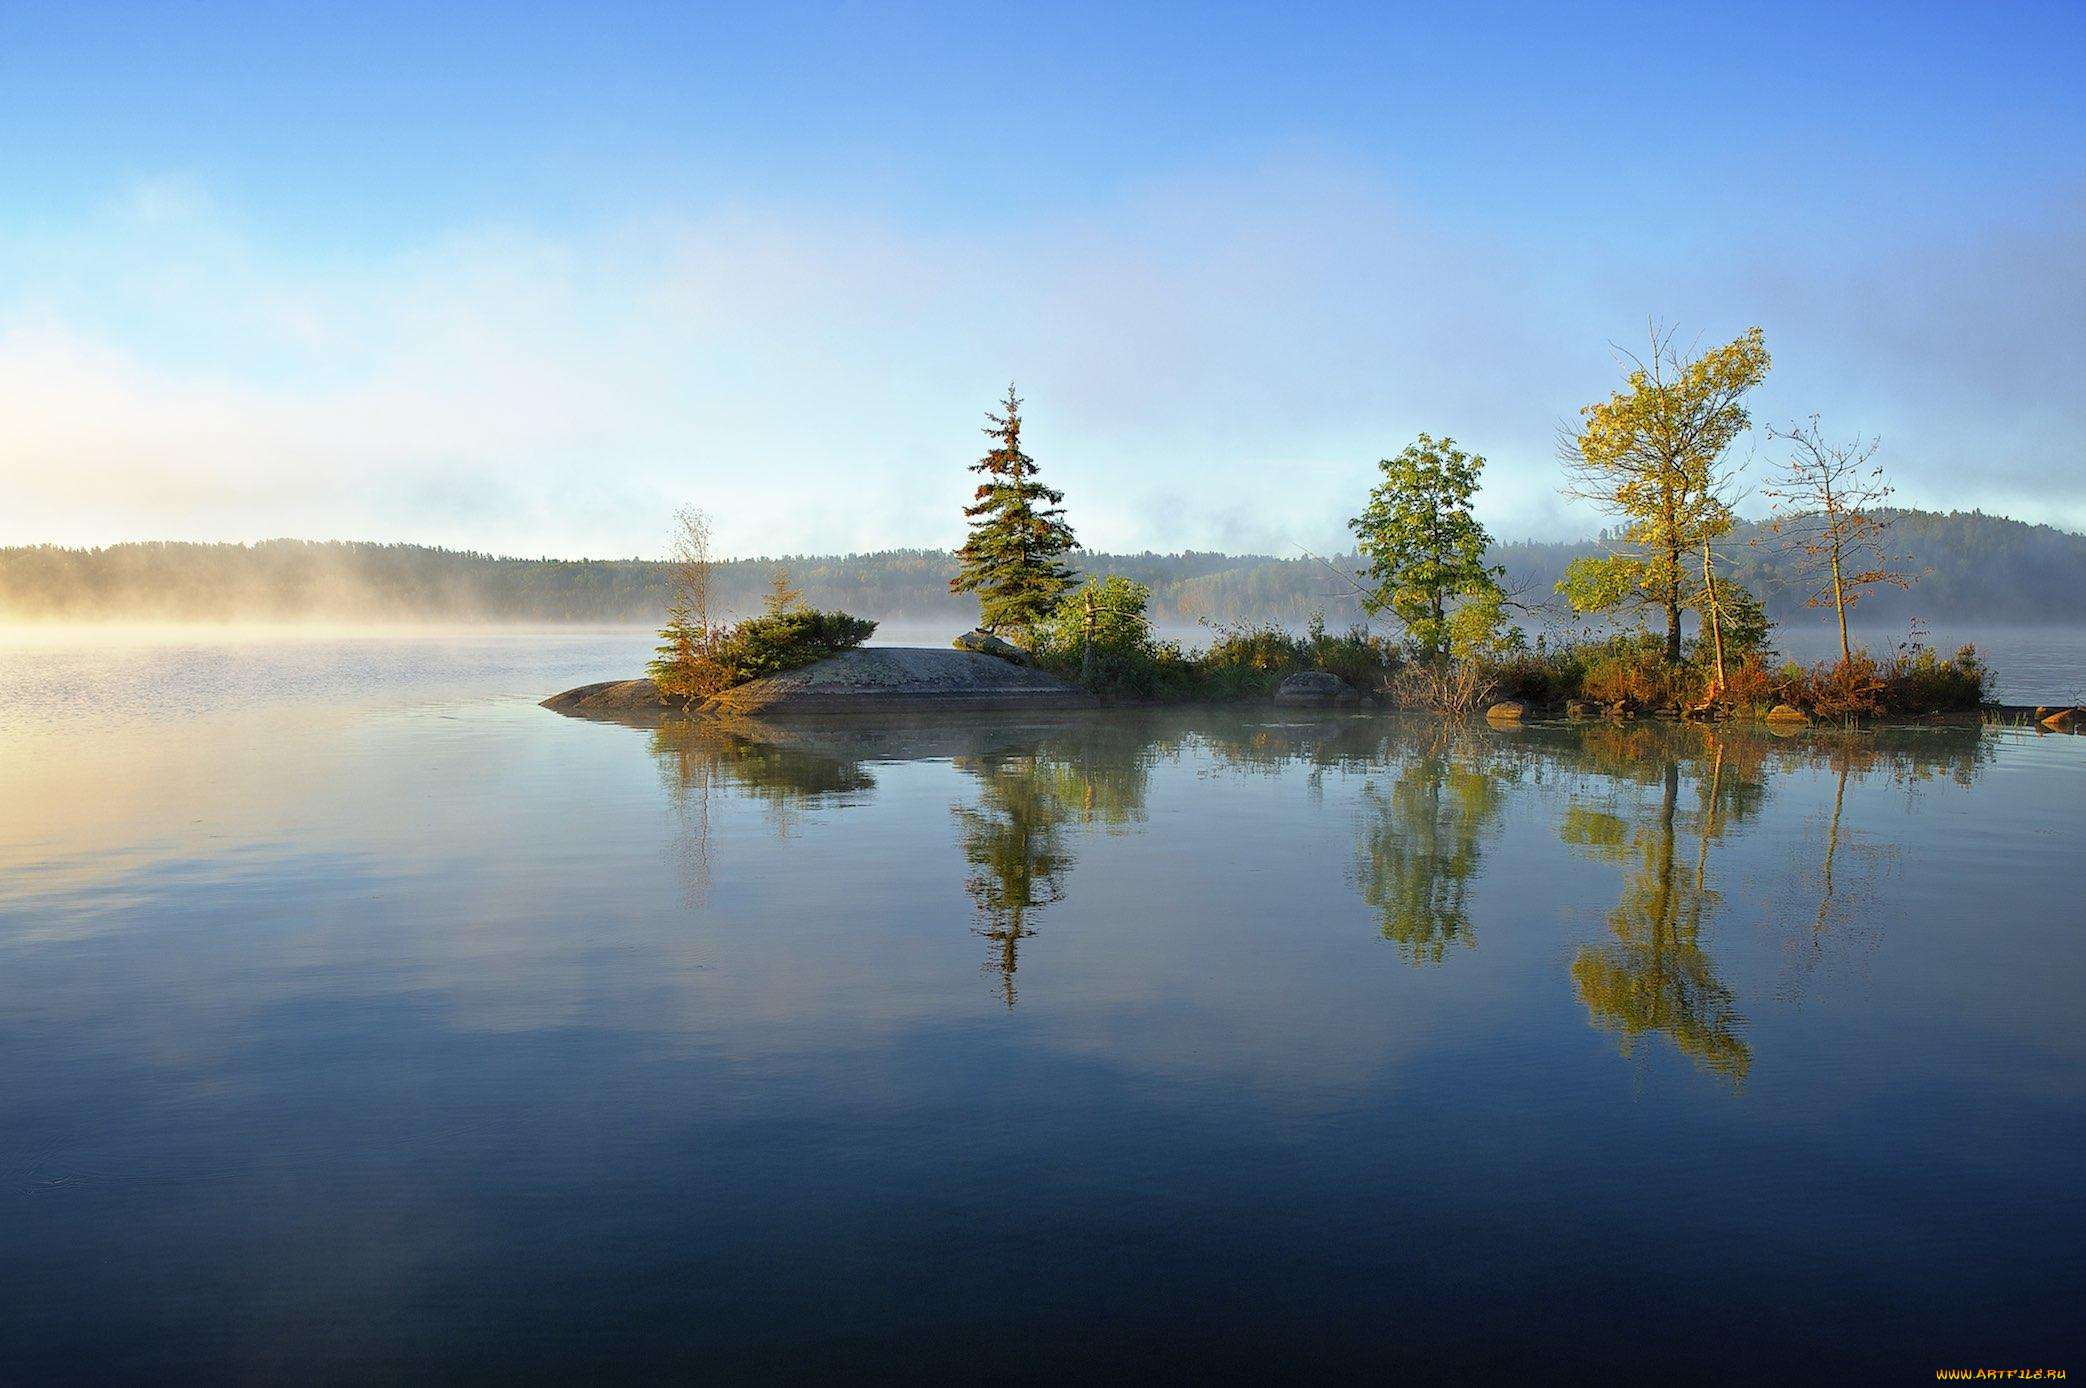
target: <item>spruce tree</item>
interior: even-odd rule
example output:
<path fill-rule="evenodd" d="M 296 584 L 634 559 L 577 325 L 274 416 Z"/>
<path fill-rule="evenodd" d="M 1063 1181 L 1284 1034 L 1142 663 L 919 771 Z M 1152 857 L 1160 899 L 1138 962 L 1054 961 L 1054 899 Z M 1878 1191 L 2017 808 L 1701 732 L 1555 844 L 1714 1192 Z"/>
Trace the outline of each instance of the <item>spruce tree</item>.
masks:
<path fill-rule="evenodd" d="M 1077 543 L 1063 517 L 1062 494 L 1036 480 L 1037 464 L 1020 449 L 1020 402 L 1011 383 L 1002 414 L 987 414 L 990 425 L 983 431 L 995 446 L 969 470 L 984 476 L 964 514 L 971 525 L 968 539 L 957 555 L 960 570 L 950 585 L 953 592 L 974 592 L 979 596 L 982 627 L 989 631 L 1010 630 L 1026 638 L 1048 617 L 1062 593 L 1072 585 L 1073 573 L 1060 558 Z"/>

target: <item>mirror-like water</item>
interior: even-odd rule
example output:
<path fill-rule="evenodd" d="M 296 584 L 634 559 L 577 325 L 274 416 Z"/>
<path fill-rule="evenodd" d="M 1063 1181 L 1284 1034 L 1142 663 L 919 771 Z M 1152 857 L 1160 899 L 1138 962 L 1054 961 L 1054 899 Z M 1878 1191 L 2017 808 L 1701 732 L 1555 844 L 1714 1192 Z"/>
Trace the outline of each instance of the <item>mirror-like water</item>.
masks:
<path fill-rule="evenodd" d="M 9 655 L 0 690 L 0 1347 L 24 1378 L 1063 1376 L 1098 1371 L 1190 1378 L 1486 1370 L 1740 1379 L 2074 1362 L 2086 1207 L 2078 1178 L 2086 1105 L 2078 823 L 2086 740 L 1988 728 L 1794 736 L 1649 724 L 1493 729 L 1387 717 L 1293 718 L 1238 710 L 814 727 L 619 726 L 560 719 L 529 699 L 633 661 L 625 636 L 270 645 L 140 662 L 80 650 Z"/>

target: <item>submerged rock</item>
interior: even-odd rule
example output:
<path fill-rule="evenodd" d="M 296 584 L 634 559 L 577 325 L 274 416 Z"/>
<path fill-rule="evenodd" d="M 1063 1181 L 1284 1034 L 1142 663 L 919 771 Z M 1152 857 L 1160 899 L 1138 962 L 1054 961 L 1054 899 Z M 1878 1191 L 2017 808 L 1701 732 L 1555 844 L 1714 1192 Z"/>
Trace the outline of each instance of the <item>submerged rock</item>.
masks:
<path fill-rule="evenodd" d="M 1296 707 L 1322 707 L 1356 704 L 1360 698 L 1359 693 L 1338 676 L 1324 671 L 1310 671 L 1291 675 L 1283 681 L 1276 694 L 1275 701 L 1278 705 Z"/>
<path fill-rule="evenodd" d="M 1772 707 L 1765 716 L 1766 721 L 1770 723 L 1797 724 L 1807 724 L 1810 720 L 1808 716 L 1793 706 L 1783 702 Z"/>
<path fill-rule="evenodd" d="M 1485 716 L 1488 721 L 1505 722 L 1519 722 L 1527 716 L 1527 704 L 1517 700 L 1506 700 L 1494 704 L 1486 709 Z"/>

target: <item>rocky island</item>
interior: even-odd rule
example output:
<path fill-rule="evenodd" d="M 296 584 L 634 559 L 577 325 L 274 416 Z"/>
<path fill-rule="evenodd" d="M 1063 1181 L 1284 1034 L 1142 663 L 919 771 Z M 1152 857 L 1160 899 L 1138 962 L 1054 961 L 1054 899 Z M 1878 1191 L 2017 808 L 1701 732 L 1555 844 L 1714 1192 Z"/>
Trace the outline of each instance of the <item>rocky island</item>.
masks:
<path fill-rule="evenodd" d="M 1080 687 L 1030 666 L 972 650 L 917 647 L 857 647 L 804 666 L 737 685 L 694 705 L 664 697 L 650 678 L 612 681 L 573 688 L 542 701 L 545 708 L 572 715 L 613 718 L 687 710 L 711 714 L 776 716 L 802 714 L 841 715 L 961 711 L 1019 711 L 1089 707 L 1097 701 Z"/>

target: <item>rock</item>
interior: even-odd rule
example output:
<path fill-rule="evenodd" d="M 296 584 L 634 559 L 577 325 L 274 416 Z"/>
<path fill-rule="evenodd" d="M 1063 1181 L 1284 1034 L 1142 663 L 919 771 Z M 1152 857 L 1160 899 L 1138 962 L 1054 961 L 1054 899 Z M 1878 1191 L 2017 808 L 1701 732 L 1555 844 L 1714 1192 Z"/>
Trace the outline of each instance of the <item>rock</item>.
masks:
<path fill-rule="evenodd" d="M 2038 720 L 2042 726 L 2061 731 L 2070 728 L 2081 716 L 2081 710 L 2072 708 L 2064 708 L 2048 710 L 2038 706 L 2037 712 Z"/>
<path fill-rule="evenodd" d="M 769 716 L 804 714 L 901 714 L 955 710 L 1017 711 L 1092 706 L 1095 701 L 1082 689 L 1037 669 L 969 650 L 895 647 L 859 647 L 818 662 L 731 688 L 700 706 L 702 713 Z"/>
<path fill-rule="evenodd" d="M 1497 702 L 1486 709 L 1485 716 L 1488 721 L 1501 722 L 1519 722 L 1527 715 L 1527 707 L 1523 702 L 1515 700 Z"/>
<path fill-rule="evenodd" d="M 1600 712 L 1599 706 L 1591 701 L 1580 699 L 1571 699 L 1566 702 L 1565 709 L 1567 717 L 1574 719 L 1588 719 L 1598 716 Z"/>
<path fill-rule="evenodd" d="M 1292 675 L 1285 679 L 1277 691 L 1275 701 L 1278 705 L 1296 707 L 1322 707 L 1353 704 L 1359 701 L 1359 693 L 1337 676 L 1325 671 L 1309 671 Z"/>
<path fill-rule="evenodd" d="M 817 714 L 906 716 L 954 711 L 1027 711 L 1092 707 L 1095 702 L 1083 689 L 1041 671 L 967 650 L 896 647 L 858 647 L 803 667 L 738 685 L 690 710 L 682 700 L 663 700 L 648 679 L 583 686 L 545 700 L 543 706 L 577 717 L 646 725 L 695 713 L 732 716 Z"/>
<path fill-rule="evenodd" d="M 1031 661 L 1030 653 L 1020 647 L 978 627 L 960 635 L 952 643 L 955 648 L 994 656 L 1019 665 L 1026 665 Z"/>
<path fill-rule="evenodd" d="M 680 708 L 683 701 L 668 701 L 649 679 L 640 679 L 595 683 L 568 690 L 542 701 L 541 706 L 574 716 L 613 719 L 625 715 L 658 715 L 669 707 Z"/>
<path fill-rule="evenodd" d="M 1772 707 L 1765 716 L 1767 722 L 1788 724 L 1809 723 L 1809 718 L 1801 710 L 1785 703 L 1779 703 Z"/>

